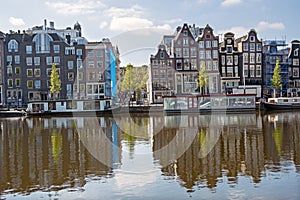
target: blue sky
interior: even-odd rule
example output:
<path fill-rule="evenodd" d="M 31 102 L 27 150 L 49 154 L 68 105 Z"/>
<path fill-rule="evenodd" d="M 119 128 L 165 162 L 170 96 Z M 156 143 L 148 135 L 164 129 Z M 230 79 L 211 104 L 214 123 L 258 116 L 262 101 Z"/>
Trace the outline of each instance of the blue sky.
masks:
<path fill-rule="evenodd" d="M 291 40 L 300 39 L 300 27 L 298 22 L 299 16 L 300 1 L 296 0 L 187 0 L 163 0 L 159 1 L 139 0 L 50 0 L 43 1 L 36 0 L 9 0 L 0 6 L 0 31 L 7 32 L 10 30 L 25 30 L 37 25 L 42 25 L 44 19 L 55 22 L 55 28 L 65 28 L 69 26 L 73 26 L 77 21 L 82 25 L 83 35 L 90 41 L 99 41 L 103 38 L 111 38 L 112 42 L 119 46 L 122 57 L 122 65 L 129 63 L 137 65 L 149 63 L 149 54 L 154 54 L 156 46 L 159 44 L 163 34 L 169 34 L 173 33 L 177 26 L 181 26 L 183 23 L 194 24 L 203 28 L 208 23 L 214 30 L 215 34 L 223 34 L 230 30 L 238 37 L 246 34 L 252 28 L 256 29 L 260 38 L 264 39 L 285 39 L 289 44 Z"/>

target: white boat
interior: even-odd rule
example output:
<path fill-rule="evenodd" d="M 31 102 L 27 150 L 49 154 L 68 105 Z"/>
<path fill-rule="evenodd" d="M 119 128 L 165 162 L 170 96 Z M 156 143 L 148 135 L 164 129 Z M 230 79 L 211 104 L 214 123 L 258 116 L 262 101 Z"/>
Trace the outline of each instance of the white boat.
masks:
<path fill-rule="evenodd" d="M 224 95 L 220 94 L 218 95 L 185 95 L 167 96 L 163 96 L 164 100 L 164 111 L 167 113 L 188 113 L 195 112 L 193 113 L 204 112 L 226 111 L 237 112 L 243 112 L 247 110 L 251 111 L 256 109 L 256 103 L 255 99 L 257 96 L 249 94 L 242 94 Z"/>
<path fill-rule="evenodd" d="M 103 114 L 111 114 L 111 113 L 113 109 L 111 106 L 111 99 L 94 99 L 92 100 L 60 100 L 38 101 L 33 101 L 28 103 L 26 113 L 27 111 L 27 115 L 75 115 L 73 114 L 80 115 Z"/>
<path fill-rule="evenodd" d="M 287 110 L 296 109 L 300 109 L 300 97 L 280 97 L 276 98 L 269 98 L 268 101 L 264 102 L 264 108 L 268 110 Z"/>

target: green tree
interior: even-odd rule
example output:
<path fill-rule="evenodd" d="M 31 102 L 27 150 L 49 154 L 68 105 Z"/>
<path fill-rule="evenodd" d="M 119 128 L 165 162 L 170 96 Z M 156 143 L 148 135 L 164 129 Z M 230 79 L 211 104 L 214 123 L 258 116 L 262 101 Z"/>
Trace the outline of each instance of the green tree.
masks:
<path fill-rule="evenodd" d="M 274 73 L 271 79 L 271 84 L 274 89 L 274 97 L 276 97 L 276 91 L 280 88 L 282 87 L 282 80 L 280 74 L 280 67 L 279 60 L 276 60 L 276 64 L 274 69 Z"/>
<path fill-rule="evenodd" d="M 50 82 L 50 92 L 55 96 L 53 97 L 58 98 L 58 93 L 60 92 L 61 88 L 61 81 L 56 67 L 55 63 L 52 63 L 52 68 Z"/>
<path fill-rule="evenodd" d="M 133 65 L 129 64 L 126 67 L 124 77 L 123 75 L 123 79 L 121 83 L 121 90 L 125 92 L 131 92 L 135 90 L 137 86 L 137 82 L 135 80 Z"/>
<path fill-rule="evenodd" d="M 208 76 L 206 71 L 204 62 L 201 62 L 200 66 L 200 70 L 199 72 L 197 84 L 199 88 L 201 91 L 202 96 L 204 93 L 205 95 L 205 88 L 207 87 L 208 83 Z"/>

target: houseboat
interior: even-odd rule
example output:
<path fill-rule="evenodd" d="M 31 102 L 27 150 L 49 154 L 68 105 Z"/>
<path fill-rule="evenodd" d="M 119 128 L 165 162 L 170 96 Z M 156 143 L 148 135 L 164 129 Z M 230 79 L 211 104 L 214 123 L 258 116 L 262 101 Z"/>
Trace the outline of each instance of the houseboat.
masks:
<path fill-rule="evenodd" d="M 219 94 L 221 95 L 185 95 L 167 96 L 163 96 L 164 112 L 169 113 L 190 113 L 213 112 L 222 111 L 233 112 L 256 111 L 256 94 L 241 94 L 225 95 Z"/>
<path fill-rule="evenodd" d="M 268 101 L 267 101 L 263 103 L 264 107 L 264 109 L 269 110 L 285 110 L 300 109 L 300 97 L 279 97 L 277 98 L 269 98 Z"/>
<path fill-rule="evenodd" d="M 81 115 L 104 114 L 111 114 L 113 109 L 111 106 L 111 99 L 98 99 L 100 100 L 94 99 L 92 100 L 90 99 L 86 100 L 57 100 L 41 101 L 37 101 L 29 102 L 27 106 L 27 110 L 26 111 L 28 116 L 33 115 L 68 115 L 66 116 L 75 115 Z"/>

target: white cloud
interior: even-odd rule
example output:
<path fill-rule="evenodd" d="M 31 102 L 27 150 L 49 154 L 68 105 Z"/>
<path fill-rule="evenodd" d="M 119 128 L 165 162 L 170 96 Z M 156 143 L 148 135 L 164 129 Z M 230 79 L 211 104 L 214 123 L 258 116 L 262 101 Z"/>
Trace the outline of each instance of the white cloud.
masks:
<path fill-rule="evenodd" d="M 106 21 L 102 21 L 104 22 L 101 22 L 99 27 L 102 29 L 106 27 L 107 27 L 108 23 Z"/>
<path fill-rule="evenodd" d="M 239 4 L 243 1 L 239 0 L 225 0 L 220 4 L 223 6 L 230 6 L 234 5 Z"/>
<path fill-rule="evenodd" d="M 51 2 L 47 1 L 46 4 L 48 6 L 51 8 L 55 9 L 58 14 L 67 15 L 71 15 L 90 14 L 95 13 L 98 8 L 104 8 L 105 6 L 102 2 L 98 1 L 90 0 L 80 0 L 77 2 L 71 2 L 68 3 L 64 2 Z"/>
<path fill-rule="evenodd" d="M 11 17 L 9 19 L 9 23 L 15 26 L 21 26 L 25 25 L 25 21 L 24 23 L 23 19 L 19 18 Z"/>
<path fill-rule="evenodd" d="M 235 34 L 235 38 L 237 38 L 247 34 L 248 33 L 250 29 L 242 26 L 238 26 L 234 27 L 230 27 L 232 28 L 226 30 L 222 30 L 218 31 L 218 34 L 222 34 L 223 35 L 228 32 L 231 32 Z"/>
<path fill-rule="evenodd" d="M 256 28 L 258 31 L 267 30 L 265 29 L 280 30 L 284 30 L 285 28 L 284 24 L 281 22 L 270 23 L 268 22 L 263 21 L 259 22 L 259 23 Z"/>
<path fill-rule="evenodd" d="M 104 12 L 107 16 L 112 17 L 137 17 L 141 16 L 144 12 L 144 9 L 141 7 L 137 5 L 135 5 L 129 8 L 122 8 L 112 7 L 107 10 Z"/>
<path fill-rule="evenodd" d="M 153 26 L 153 22 L 147 19 L 135 17 L 114 17 L 111 22 L 110 27 L 111 30 L 116 31 L 125 31 L 137 29 L 144 28 L 148 28 Z"/>

